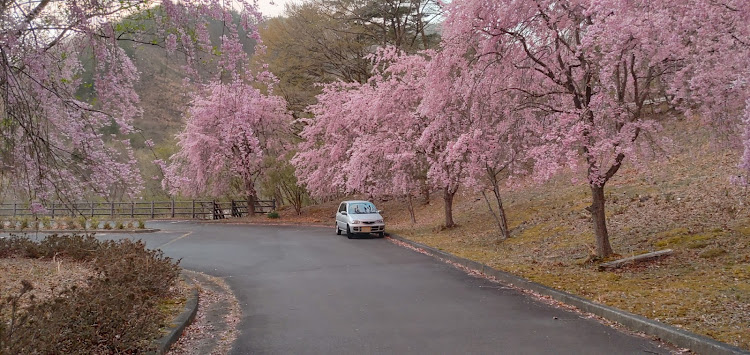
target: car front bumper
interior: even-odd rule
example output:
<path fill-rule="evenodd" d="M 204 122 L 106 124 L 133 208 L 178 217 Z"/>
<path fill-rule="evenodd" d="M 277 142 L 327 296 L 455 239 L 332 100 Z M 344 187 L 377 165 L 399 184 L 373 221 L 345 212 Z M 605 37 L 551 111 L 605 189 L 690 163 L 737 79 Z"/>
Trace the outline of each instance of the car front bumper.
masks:
<path fill-rule="evenodd" d="M 377 233 L 384 232 L 385 228 L 385 224 L 354 224 L 350 226 L 352 233 Z"/>

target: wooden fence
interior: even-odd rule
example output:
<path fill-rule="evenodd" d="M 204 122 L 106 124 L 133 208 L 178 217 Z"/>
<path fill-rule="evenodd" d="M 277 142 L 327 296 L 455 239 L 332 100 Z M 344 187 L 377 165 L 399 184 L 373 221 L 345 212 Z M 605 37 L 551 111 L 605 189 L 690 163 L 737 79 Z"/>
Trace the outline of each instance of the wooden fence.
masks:
<path fill-rule="evenodd" d="M 46 212 L 33 214 L 28 203 L 0 203 L 0 216 L 22 217 L 27 216 L 47 216 L 51 217 L 76 216 L 122 218 L 180 218 L 203 219 L 221 219 L 229 217 L 241 217 L 247 215 L 247 200 L 217 201 L 204 201 L 196 200 L 184 201 L 168 200 L 170 201 L 126 202 L 83 202 L 67 203 L 53 202 L 45 206 Z M 267 213 L 276 209 L 276 200 L 255 200 L 255 213 Z"/>

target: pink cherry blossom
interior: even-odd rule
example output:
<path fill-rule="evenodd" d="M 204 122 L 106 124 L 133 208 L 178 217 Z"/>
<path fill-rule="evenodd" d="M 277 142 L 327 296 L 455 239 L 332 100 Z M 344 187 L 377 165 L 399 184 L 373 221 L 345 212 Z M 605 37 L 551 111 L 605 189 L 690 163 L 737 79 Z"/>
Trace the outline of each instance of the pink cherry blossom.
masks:
<path fill-rule="evenodd" d="M 540 182 L 567 168 L 584 167 L 592 196 L 591 212 L 598 256 L 612 254 L 606 223 L 604 187 L 626 162 L 645 167 L 653 145 L 664 143 L 660 122 L 677 114 L 699 114 L 708 125 L 731 131 L 740 124 L 750 125 L 748 104 L 750 8 L 747 1 L 673 0 L 655 2 L 644 0 L 467 0 L 447 3 L 441 48 L 408 56 L 393 48 L 381 48 L 373 57 L 373 77 L 366 84 L 338 83 L 327 85 L 311 110 L 316 116 L 308 120 L 295 160 L 299 179 L 317 197 L 356 192 L 371 194 L 412 194 L 421 181 L 444 191 L 447 227 L 453 224 L 450 204 L 460 185 L 494 192 L 498 207 L 502 208 L 498 182 L 528 174 Z M 746 128 L 742 140 L 747 148 L 739 168 L 747 175 L 750 169 L 750 128 Z M 508 231 L 499 219 L 500 230 Z"/>
<path fill-rule="evenodd" d="M 204 84 L 222 77 L 239 77 L 249 72 L 246 54 L 237 50 L 241 37 L 231 13 L 236 12 L 241 20 L 239 26 L 251 36 L 257 36 L 255 26 L 261 18 L 253 1 L 232 1 L 232 8 L 217 0 L 165 0 L 158 3 L 148 0 L 103 0 L 57 1 L 34 0 L 3 2 L 0 6 L 0 80 L 2 113 L 0 131 L 4 143 L 0 151 L 3 156 L 2 170 L 15 196 L 32 200 L 73 199 L 93 193 L 110 198 L 137 197 L 143 184 L 130 144 L 101 133 L 106 127 L 115 126 L 124 134 L 134 132 L 133 120 L 141 115 L 140 100 L 134 89 L 140 74 L 117 41 L 166 47 L 168 52 L 178 51 L 185 56 L 187 77 L 185 91 L 192 92 Z M 222 51 L 207 54 L 218 67 L 212 70 L 204 65 L 199 76 L 196 55 L 208 48 L 207 23 L 232 19 L 226 26 L 226 32 L 220 44 Z M 133 21 L 143 20 L 153 24 L 154 28 L 145 30 L 122 28 L 118 24 L 126 15 Z M 91 63 L 91 68 L 84 70 L 83 59 Z M 92 82 L 83 82 L 83 77 L 92 77 Z M 91 95 L 80 95 L 82 88 Z"/>
<path fill-rule="evenodd" d="M 292 117 L 286 109 L 286 102 L 280 97 L 265 94 L 251 85 L 239 80 L 228 84 L 214 83 L 207 85 L 202 95 L 196 95 L 186 116 L 187 123 L 185 129 L 177 136 L 179 151 L 170 158 L 170 165 L 165 168 L 164 187 L 175 193 L 181 193 L 186 196 L 220 196 L 238 191 L 246 194 L 251 201 L 256 198 L 255 182 L 264 171 L 269 160 L 282 156 L 286 148 L 282 143 L 289 133 Z M 164 162 L 157 162 L 164 167 Z"/>

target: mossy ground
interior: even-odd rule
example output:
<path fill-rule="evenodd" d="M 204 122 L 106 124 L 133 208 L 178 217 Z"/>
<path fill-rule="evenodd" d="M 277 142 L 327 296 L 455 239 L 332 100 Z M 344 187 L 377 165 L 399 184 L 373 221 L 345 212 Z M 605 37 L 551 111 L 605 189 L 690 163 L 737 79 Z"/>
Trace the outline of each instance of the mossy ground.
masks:
<path fill-rule="evenodd" d="M 165 334 L 167 329 L 168 328 L 176 325 L 170 322 L 174 320 L 185 310 L 188 298 L 191 296 L 192 288 L 184 279 L 178 279 L 175 284 L 170 290 L 170 295 L 160 299 L 157 306 L 160 312 L 161 312 L 165 315 L 164 319 L 171 323 L 161 324 L 160 327 Z"/>

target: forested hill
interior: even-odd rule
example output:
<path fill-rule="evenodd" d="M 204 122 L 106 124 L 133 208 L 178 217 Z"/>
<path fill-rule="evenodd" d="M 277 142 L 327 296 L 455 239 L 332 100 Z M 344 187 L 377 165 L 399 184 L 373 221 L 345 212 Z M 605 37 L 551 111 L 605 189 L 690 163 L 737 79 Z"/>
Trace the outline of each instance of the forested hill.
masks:
<path fill-rule="evenodd" d="M 140 80 L 135 87 L 140 99 L 143 115 L 135 120 L 134 126 L 142 132 L 143 137 L 138 134 L 131 137 L 134 148 L 142 148 L 144 139 L 151 139 L 157 144 L 170 140 L 183 126 L 183 114 L 189 104 L 189 96 L 182 82 L 186 75 L 183 69 L 185 62 L 185 56 L 180 53 L 169 54 L 165 51 L 163 43 L 145 44 L 123 39 L 119 44 L 131 59 L 141 74 Z M 220 44 L 220 39 L 225 30 L 223 23 L 216 21 L 212 21 L 208 29 L 213 43 L 216 49 Z M 200 57 L 204 70 L 202 74 L 211 75 L 216 71 L 212 56 L 205 54 Z M 243 36 L 243 49 L 250 54 L 254 53 L 255 41 Z M 137 23 L 124 23 L 128 26 L 141 25 Z M 92 94 L 84 89 L 83 95 Z M 85 81 L 91 80 L 89 75 Z"/>
<path fill-rule="evenodd" d="M 183 75 L 181 68 L 183 60 L 176 55 L 168 56 L 163 49 L 150 46 L 138 46 L 127 51 L 133 61 L 141 73 L 141 80 L 137 83 L 136 89 L 141 101 L 143 112 L 143 116 L 136 120 L 135 126 L 142 131 L 144 136 L 148 139 L 152 139 L 158 143 L 167 139 L 181 128 L 183 121 L 182 115 L 189 102 L 188 98 L 181 83 Z"/>
<path fill-rule="evenodd" d="M 175 136 L 184 126 L 184 115 L 190 104 L 190 94 L 183 83 L 186 74 L 184 68 L 186 61 L 185 56 L 178 52 L 168 54 L 163 43 L 137 43 L 125 40 L 119 42 L 140 73 L 140 80 L 134 85 L 139 98 L 143 114 L 132 122 L 137 132 L 128 135 L 138 161 L 138 165 L 145 184 L 142 196 L 152 198 L 168 198 L 169 196 L 161 187 L 162 170 L 153 163 L 154 159 L 168 160 L 170 156 L 176 152 Z M 203 54 L 198 57 L 202 65 L 199 69 L 204 76 L 212 75 L 216 72 L 215 57 L 209 54 Z M 215 49 L 220 46 L 220 39 L 225 29 L 222 22 L 212 21 L 208 28 Z M 88 69 L 84 76 L 84 84 L 78 94 L 91 99 L 94 94 L 91 90 L 92 77 Z M 254 54 L 255 40 L 243 36 L 242 42 L 244 50 L 249 54 Z M 120 134 L 118 129 L 114 124 L 103 132 L 109 134 Z M 154 148 L 147 147 L 145 140 L 153 140 Z M 92 63 L 83 60 L 84 68 L 90 68 Z"/>

